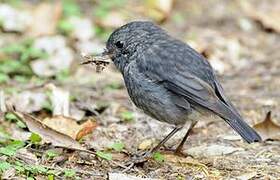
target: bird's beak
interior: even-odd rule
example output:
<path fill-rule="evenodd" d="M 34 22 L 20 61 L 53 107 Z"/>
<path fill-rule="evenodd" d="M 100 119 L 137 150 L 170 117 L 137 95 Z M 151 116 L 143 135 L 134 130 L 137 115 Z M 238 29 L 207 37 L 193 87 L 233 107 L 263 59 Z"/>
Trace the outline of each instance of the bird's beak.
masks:
<path fill-rule="evenodd" d="M 99 72 L 105 68 L 111 61 L 111 60 L 113 53 L 111 53 L 106 49 L 105 48 L 104 52 L 98 55 L 90 55 L 82 54 L 82 57 L 87 61 L 85 61 L 81 63 L 82 65 L 87 64 L 95 64 L 96 66 L 96 71 Z"/>

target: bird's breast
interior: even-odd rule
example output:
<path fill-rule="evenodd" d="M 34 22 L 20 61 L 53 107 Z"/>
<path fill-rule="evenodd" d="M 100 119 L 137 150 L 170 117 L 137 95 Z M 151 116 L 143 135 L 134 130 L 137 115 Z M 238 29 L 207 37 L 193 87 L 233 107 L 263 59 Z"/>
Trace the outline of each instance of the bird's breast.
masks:
<path fill-rule="evenodd" d="M 145 113 L 158 120 L 173 124 L 180 124 L 185 123 L 187 118 L 188 110 L 180 108 L 181 107 L 176 106 L 172 100 L 172 94 L 166 89 L 165 89 L 163 85 L 152 80 L 147 78 L 144 74 L 138 72 L 137 69 L 131 69 L 123 74 L 126 87 L 129 95 L 131 99 L 136 106 L 144 111 Z"/>

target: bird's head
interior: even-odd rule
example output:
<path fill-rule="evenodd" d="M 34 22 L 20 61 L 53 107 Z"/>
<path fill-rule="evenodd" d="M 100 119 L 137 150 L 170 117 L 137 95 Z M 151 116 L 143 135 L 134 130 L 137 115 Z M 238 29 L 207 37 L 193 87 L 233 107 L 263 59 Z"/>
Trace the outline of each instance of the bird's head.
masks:
<path fill-rule="evenodd" d="M 118 69 L 123 72 L 124 68 L 131 62 L 135 59 L 155 42 L 160 39 L 161 36 L 165 35 L 165 32 L 159 27 L 151 22 L 145 21 L 134 21 L 120 27 L 113 32 L 108 39 L 106 45 L 106 49 L 103 55 L 107 55 L 113 62 Z"/>

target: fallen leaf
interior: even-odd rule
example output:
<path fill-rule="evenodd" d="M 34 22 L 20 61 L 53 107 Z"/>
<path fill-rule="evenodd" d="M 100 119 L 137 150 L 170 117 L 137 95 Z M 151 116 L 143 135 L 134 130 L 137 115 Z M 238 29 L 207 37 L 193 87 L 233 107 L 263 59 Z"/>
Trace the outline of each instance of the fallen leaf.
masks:
<path fill-rule="evenodd" d="M 80 126 L 80 129 L 76 135 L 75 139 L 78 140 L 79 140 L 83 137 L 87 135 L 92 133 L 93 131 L 97 126 L 98 125 L 94 122 L 90 120 L 87 121 Z"/>
<path fill-rule="evenodd" d="M 73 139 L 77 138 L 76 137 L 77 131 L 79 131 L 80 127 L 74 119 L 67 117 L 59 115 L 56 115 L 52 117 L 48 117 L 42 120 L 42 123 L 53 129 L 54 129 L 59 132 L 63 134 L 67 135 Z"/>
<path fill-rule="evenodd" d="M 280 140 L 280 125 L 272 121 L 271 115 L 271 111 L 269 111 L 266 116 L 264 120 L 262 122 L 258 123 L 253 126 L 258 132 L 261 136 L 263 140 L 267 140 L 269 139 L 276 140 Z"/>
<path fill-rule="evenodd" d="M 91 133 L 97 126 L 98 125 L 90 120 L 89 120 L 84 123 L 80 125 L 78 124 L 76 120 L 72 118 L 59 115 L 48 118 L 45 118 L 42 122 L 49 127 L 56 130 L 61 133 L 67 135 L 73 139 L 79 140 L 83 137 Z"/>
<path fill-rule="evenodd" d="M 66 148 L 79 150 L 84 151 L 88 151 L 83 147 L 76 141 L 69 136 L 59 132 L 45 125 L 39 120 L 32 116 L 25 113 L 18 112 L 16 111 L 12 111 L 15 115 L 23 121 L 31 132 L 39 134 L 43 140 L 47 142 L 51 142 L 54 146 L 62 147 Z"/>

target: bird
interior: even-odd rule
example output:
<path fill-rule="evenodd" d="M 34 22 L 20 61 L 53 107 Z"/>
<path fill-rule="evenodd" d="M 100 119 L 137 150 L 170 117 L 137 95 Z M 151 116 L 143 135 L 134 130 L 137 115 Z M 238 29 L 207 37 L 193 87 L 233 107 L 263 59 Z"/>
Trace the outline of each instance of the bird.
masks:
<path fill-rule="evenodd" d="M 175 153 L 181 153 L 184 144 L 194 127 L 201 117 L 215 114 L 214 115 L 222 119 L 248 143 L 258 142 L 262 141 L 260 135 L 246 123 L 238 111 L 228 98 L 208 60 L 186 43 L 178 39 L 174 38 L 166 31 L 151 21 L 132 21 L 116 29 L 109 37 L 107 41 L 105 50 L 100 56 L 110 58 L 115 66 L 122 74 L 127 91 L 133 103 L 145 113 L 154 119 L 174 125 L 174 129 L 156 146 L 151 151 L 151 153 L 158 151 L 161 146 L 175 134 L 189 121 L 190 125 L 185 135 L 175 151 Z"/>

